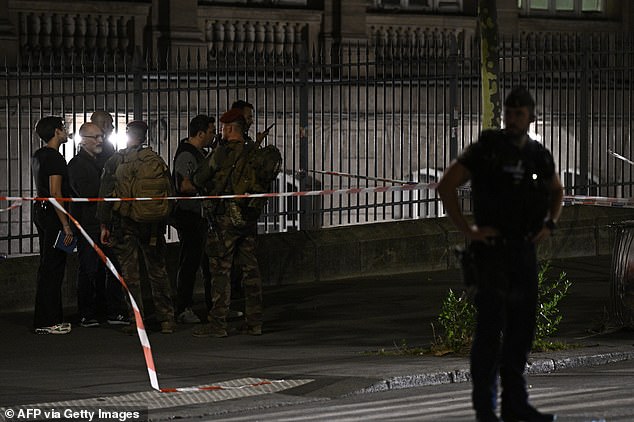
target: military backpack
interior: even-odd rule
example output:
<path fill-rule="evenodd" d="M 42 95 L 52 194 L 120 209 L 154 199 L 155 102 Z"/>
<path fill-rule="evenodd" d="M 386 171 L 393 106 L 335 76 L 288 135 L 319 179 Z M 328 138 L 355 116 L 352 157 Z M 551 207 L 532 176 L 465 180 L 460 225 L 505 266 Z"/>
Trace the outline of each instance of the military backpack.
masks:
<path fill-rule="evenodd" d="M 121 161 L 115 172 L 115 193 L 118 198 L 149 198 L 173 196 L 175 192 L 168 167 L 160 156 L 148 147 L 139 149 L 128 149 L 118 152 L 121 156 Z M 112 209 L 121 215 L 140 223 L 154 223 L 166 221 L 171 211 L 170 200 L 124 201 L 115 203 Z"/>

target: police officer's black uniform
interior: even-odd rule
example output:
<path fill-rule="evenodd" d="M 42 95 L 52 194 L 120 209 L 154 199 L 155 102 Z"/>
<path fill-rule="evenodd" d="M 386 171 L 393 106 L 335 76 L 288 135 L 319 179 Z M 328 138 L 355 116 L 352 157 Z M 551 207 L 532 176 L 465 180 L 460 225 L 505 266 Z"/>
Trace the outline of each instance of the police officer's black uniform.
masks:
<path fill-rule="evenodd" d="M 482 133 L 478 142 L 472 145 L 458 158 L 458 162 L 468 169 L 471 175 L 475 224 L 479 227 L 489 226 L 498 230 L 500 235 L 489 243 L 473 242 L 470 246 L 475 259 L 477 290 L 475 302 L 478 311 L 477 324 L 471 355 L 473 390 L 473 403 L 477 414 L 486 414 L 496 407 L 497 394 L 496 381 L 499 368 L 502 388 L 502 413 L 535 411 L 529 405 L 523 373 L 534 335 L 537 299 L 537 267 L 535 246 L 531 239 L 543 226 L 550 202 L 549 189 L 555 170 L 552 154 L 539 143 L 529 139 L 521 149 L 500 130 L 489 130 Z M 501 334 L 504 340 L 500 351 Z"/>

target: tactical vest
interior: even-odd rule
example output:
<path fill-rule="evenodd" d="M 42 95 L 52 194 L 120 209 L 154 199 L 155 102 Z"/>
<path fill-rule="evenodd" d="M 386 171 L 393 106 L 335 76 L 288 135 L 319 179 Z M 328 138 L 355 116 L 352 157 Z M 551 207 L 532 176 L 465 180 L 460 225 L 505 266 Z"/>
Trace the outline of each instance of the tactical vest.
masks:
<path fill-rule="evenodd" d="M 173 163 L 172 182 L 176 190 L 177 196 L 188 196 L 188 195 L 180 193 L 179 188 L 181 180 L 177 180 L 177 174 L 175 170 L 175 165 L 177 158 L 180 154 L 184 152 L 188 152 L 195 157 L 197 167 L 203 161 L 205 157 L 198 148 L 191 144 L 185 139 L 182 139 L 179 144 L 173 159 Z"/>
<path fill-rule="evenodd" d="M 542 226 L 550 201 L 550 186 L 554 172 L 552 157 L 546 148 L 536 141 L 530 140 L 520 149 L 513 145 L 502 130 L 488 130 L 483 132 L 478 142 L 477 169 L 472 169 L 473 213 L 477 224 L 496 227 L 505 237 L 523 237 L 530 234 L 535 234 Z"/>
<path fill-rule="evenodd" d="M 282 160 L 281 154 L 275 146 L 270 145 L 263 148 L 257 148 L 253 142 L 247 142 L 241 145 L 237 145 L 229 143 L 220 146 L 201 163 L 194 175 L 194 183 L 210 195 L 256 193 L 264 193 L 269 191 L 272 182 L 280 172 Z M 247 206 L 252 209 L 247 212 L 249 219 L 256 219 L 266 203 L 266 198 L 233 200 L 244 210 Z M 218 208 L 208 201 L 205 206 L 208 211 Z"/>

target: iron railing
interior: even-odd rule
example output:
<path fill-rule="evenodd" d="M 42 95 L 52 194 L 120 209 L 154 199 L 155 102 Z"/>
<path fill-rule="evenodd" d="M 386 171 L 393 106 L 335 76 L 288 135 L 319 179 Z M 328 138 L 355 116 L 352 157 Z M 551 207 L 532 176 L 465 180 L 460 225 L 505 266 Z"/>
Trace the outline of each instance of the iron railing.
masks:
<path fill-rule="evenodd" d="M 170 163 L 179 139 L 186 136 L 188 120 L 201 113 L 219 117 L 235 99 L 246 99 L 256 106 L 255 132 L 276 123 L 266 142 L 279 146 L 284 158 L 284 169 L 274 189 L 281 192 L 375 186 L 368 177 L 415 181 L 436 181 L 453 158 L 479 135 L 480 107 L 479 47 L 476 39 L 460 34 L 434 32 L 407 42 L 345 46 L 332 53 L 301 48 L 231 53 L 227 50 L 204 57 L 182 56 L 159 63 L 102 53 L 92 56 L 35 57 L 1 73 L 0 106 L 4 117 L 0 132 L 0 196 L 31 196 L 34 191 L 29 159 L 40 144 L 32 129 L 39 118 L 49 114 L 63 115 L 74 132 L 97 109 L 112 112 L 118 131 L 131 119 L 144 119 L 150 126 L 150 145 Z M 632 166 L 610 155 L 607 150 L 632 158 L 633 116 L 634 44 L 631 35 L 529 35 L 502 41 L 499 85 L 502 96 L 514 85 L 524 84 L 536 95 L 538 119 L 532 131 L 553 153 L 568 194 L 586 194 L 625 197 L 632 196 Z M 433 189 L 413 192 L 402 192 L 271 199 L 260 224 L 263 232 L 307 229 L 406 218 L 420 218 L 444 215 Z M 0 252 L 10 254 L 34 253 L 37 249 L 28 203 L 20 208 L 0 213 Z M 69 160 L 77 146 L 72 139 L 61 150 Z M 318 171 L 335 171 L 359 175 L 353 178 L 322 174 Z"/>

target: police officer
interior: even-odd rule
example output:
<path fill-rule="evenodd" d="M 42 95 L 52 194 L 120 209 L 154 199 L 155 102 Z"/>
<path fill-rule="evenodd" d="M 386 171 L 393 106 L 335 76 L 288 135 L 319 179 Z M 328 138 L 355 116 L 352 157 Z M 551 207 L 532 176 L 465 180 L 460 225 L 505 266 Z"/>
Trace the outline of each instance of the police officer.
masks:
<path fill-rule="evenodd" d="M 537 274 L 536 243 L 552 234 L 561 211 L 563 191 L 550 152 L 539 143 L 528 136 L 529 125 L 535 120 L 535 103 L 530 93 L 522 86 L 511 91 L 504 103 L 505 130 L 483 130 L 477 142 L 468 147 L 447 169 L 437 188 L 447 213 L 456 226 L 471 241 L 470 248 L 475 259 L 477 325 L 471 352 L 472 398 L 477 420 L 481 422 L 500 421 L 495 413 L 497 398 L 496 382 L 498 371 L 501 379 L 501 416 L 504 422 L 523 421 L 542 422 L 555 420 L 555 415 L 541 413 L 529 404 L 523 372 L 534 337 L 537 300 Z M 456 188 L 470 180 L 471 184 L 475 225 L 469 225 L 460 209 Z"/>
<path fill-rule="evenodd" d="M 242 283 L 245 299 L 245 320 L 239 332 L 252 335 L 262 335 L 262 287 L 256 254 L 257 214 L 241 200 L 225 200 L 223 201 L 206 201 L 204 205 L 205 213 L 213 228 L 210 232 L 208 245 L 214 245 L 219 249 L 215 251 L 208 250 L 208 255 L 217 257 L 218 267 L 212 285 L 213 305 L 208 318 L 209 322 L 194 329 L 193 335 L 197 337 L 227 337 L 227 324 L 231 295 L 231 275 L 233 263 L 242 273 Z M 245 139 L 244 135 L 247 125 L 241 111 L 234 108 L 221 115 L 223 141 L 197 169 L 193 176 L 193 181 L 199 191 L 208 194 L 246 194 L 250 187 L 243 184 L 244 176 L 248 171 L 248 157 L 250 152 L 257 148 L 254 142 Z"/>

